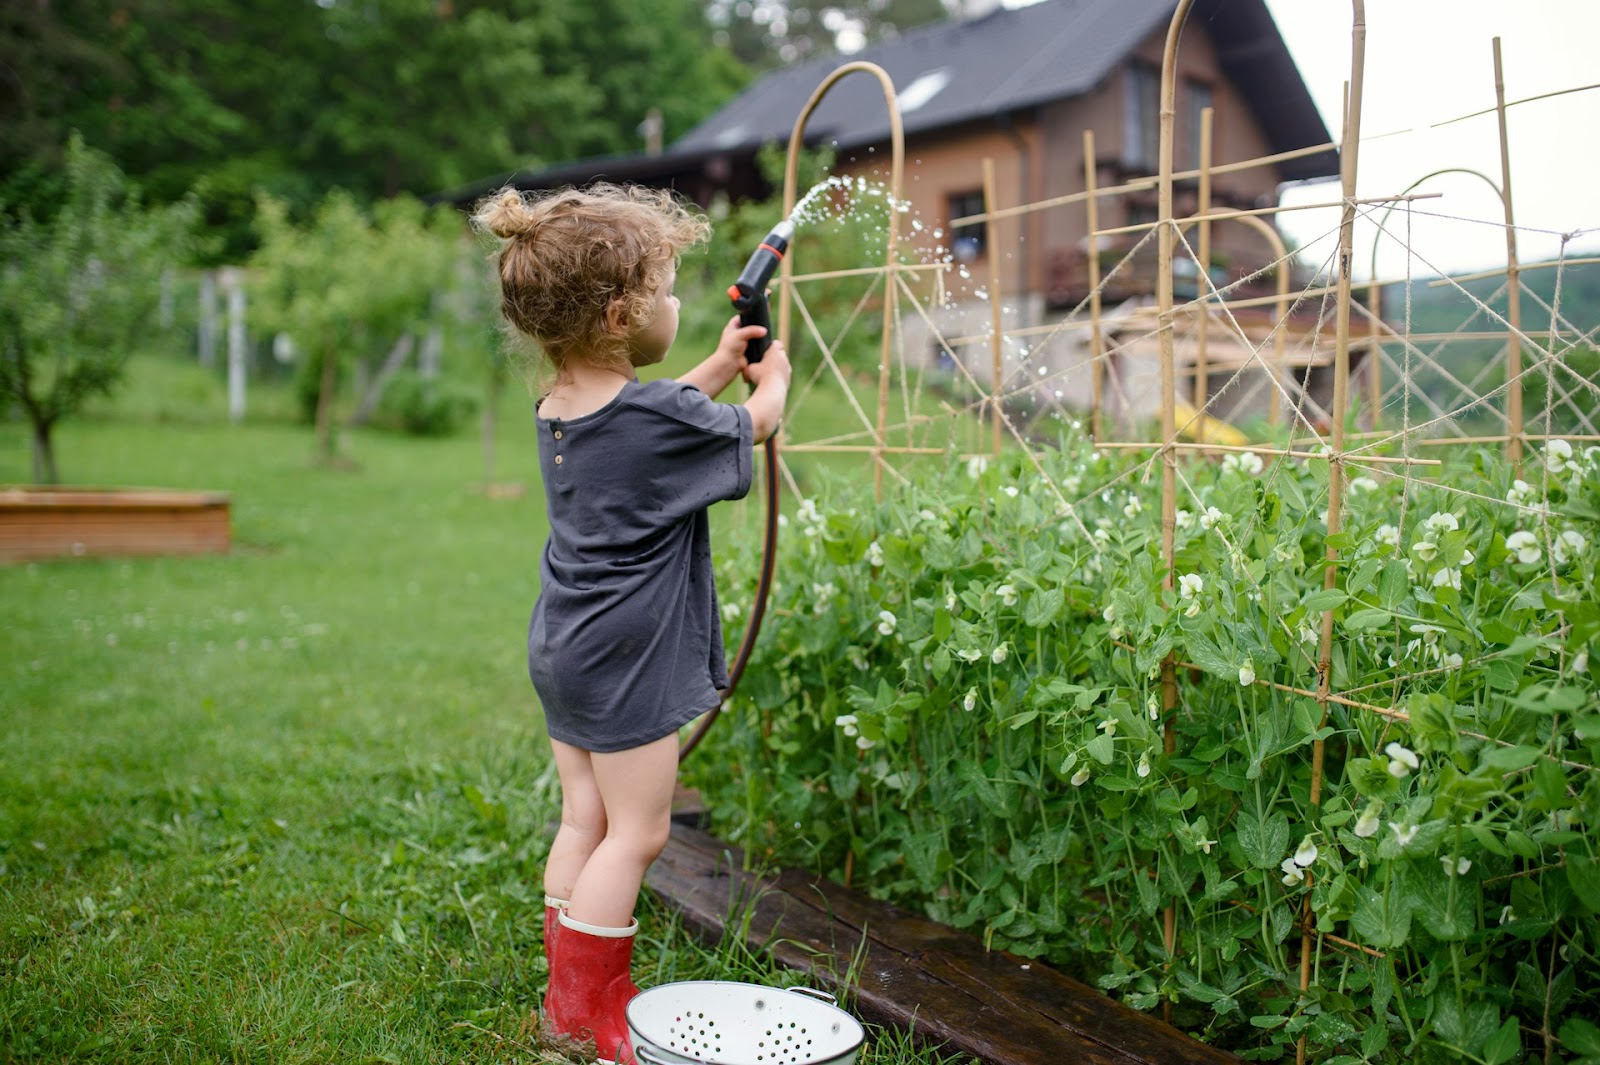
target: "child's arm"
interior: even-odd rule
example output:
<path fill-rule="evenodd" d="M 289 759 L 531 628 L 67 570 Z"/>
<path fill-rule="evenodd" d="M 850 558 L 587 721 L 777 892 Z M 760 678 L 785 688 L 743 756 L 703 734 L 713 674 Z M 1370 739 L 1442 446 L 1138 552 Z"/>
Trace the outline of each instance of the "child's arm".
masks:
<path fill-rule="evenodd" d="M 751 417 L 754 443 L 762 443 L 775 432 L 783 416 L 791 374 L 791 369 L 787 354 L 781 342 L 773 340 L 760 362 L 745 364 L 743 373 L 747 381 L 754 386 L 754 391 L 744 404 Z"/>
<path fill-rule="evenodd" d="M 747 366 L 744 354 L 747 341 L 766 334 L 763 326 L 739 326 L 736 314 L 724 328 L 716 350 L 700 364 L 676 379 L 680 382 L 691 385 L 712 398 L 721 393 Z"/>

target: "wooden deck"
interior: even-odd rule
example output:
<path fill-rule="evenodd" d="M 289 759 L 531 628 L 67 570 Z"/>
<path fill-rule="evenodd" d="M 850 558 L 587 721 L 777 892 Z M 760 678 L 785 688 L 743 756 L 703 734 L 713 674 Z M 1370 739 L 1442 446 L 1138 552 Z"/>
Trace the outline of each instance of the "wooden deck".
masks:
<path fill-rule="evenodd" d="M 1236 1058 L 1193 1039 L 1153 1017 L 1120 1005 L 1095 989 L 1040 964 L 1003 952 L 986 952 L 975 938 L 793 869 L 760 877 L 742 872 L 739 851 L 701 831 L 676 823 L 669 846 L 647 875 L 647 884 L 666 903 L 681 912 L 687 927 L 716 942 L 731 925 L 785 966 L 809 973 L 812 984 L 842 995 L 847 974 L 853 982 L 851 1012 L 872 1023 L 913 1029 L 924 1040 L 975 1056 L 992 1065 L 1170 1065 L 1174 1063 L 1237 1063 Z"/>

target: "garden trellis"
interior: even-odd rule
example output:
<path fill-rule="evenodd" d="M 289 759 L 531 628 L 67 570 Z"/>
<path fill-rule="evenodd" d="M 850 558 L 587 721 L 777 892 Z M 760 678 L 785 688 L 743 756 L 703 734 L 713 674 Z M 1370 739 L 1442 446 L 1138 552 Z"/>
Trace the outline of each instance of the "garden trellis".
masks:
<path fill-rule="evenodd" d="M 1228 572 L 1260 601 L 1264 567 L 1289 560 L 1251 558 L 1273 533 L 1260 514 L 1237 525 L 1211 507 L 1201 468 L 1179 459 L 1209 455 L 1228 470 L 1246 469 L 1257 498 L 1304 493 L 1300 471 L 1313 467 L 1326 509 L 1317 556 L 1305 565 L 1318 578 L 1297 605 L 1261 623 L 1294 650 L 1276 677 L 1265 662 L 1197 638 L 1186 654 L 1141 642 L 1114 623 L 1107 639 L 1129 662 L 1155 669 L 1152 712 L 1166 756 L 1180 758 L 1185 675 L 1238 673 L 1240 687 L 1273 693 L 1310 707 L 1306 742 L 1273 753 L 1310 761 L 1308 808 L 1323 807 L 1325 746 L 1334 712 L 1375 722 L 1369 749 L 1395 749 L 1372 764 L 1403 778 L 1416 752 L 1390 739 L 1391 726 L 1450 735 L 1503 753 L 1482 756 L 1511 775 L 1555 770 L 1593 777 L 1593 759 L 1554 741 L 1525 762 L 1525 744 L 1459 722 L 1425 698 L 1428 684 L 1457 670 L 1492 667 L 1513 655 L 1506 649 L 1465 656 L 1444 649 L 1445 628 L 1395 609 L 1414 582 L 1430 604 L 1459 600 L 1461 570 L 1474 563 L 1451 507 L 1412 515 L 1425 498 L 1491 509 L 1516 526 L 1505 547 L 1546 574 L 1544 608 L 1560 614 L 1554 636 L 1594 623 L 1563 595 L 1587 578 L 1563 567 L 1593 544 L 1579 532 L 1549 524 L 1549 493 L 1596 462 L 1597 370 L 1567 360 L 1596 346 L 1598 323 L 1580 320 L 1560 301 L 1566 269 L 1600 261 L 1566 253 L 1590 222 L 1561 235 L 1558 257 L 1529 267 L 1518 260 L 1505 111 L 1543 99 L 1506 100 L 1498 39 L 1492 49 L 1501 165 L 1499 180 L 1471 172 L 1494 190 L 1500 217 L 1450 216 L 1427 186 L 1438 170 L 1389 196 L 1357 198 L 1365 26 L 1362 3 L 1356 0 L 1341 165 L 1338 226 L 1298 253 L 1304 257 L 1331 243 L 1309 285 L 1292 284 L 1292 256 L 1267 220 L 1290 209 L 1220 210 L 1208 204 L 1210 176 L 1325 150 L 1329 145 L 1212 167 L 1208 119 L 1202 119 L 1198 167 L 1173 171 L 1174 63 L 1189 2 L 1179 3 L 1168 32 L 1163 67 L 1159 174 L 1117 186 L 1097 188 L 1093 136 L 1085 133 L 1085 191 L 1038 203 L 1000 204 L 991 161 L 983 165 L 984 211 L 951 224 L 987 226 L 989 248 L 999 248 L 998 222 L 1042 211 L 1082 210 L 1092 239 L 1131 234 L 1134 246 L 1104 273 L 1091 253 L 1089 296 L 1056 323 L 1006 330 L 997 255 L 989 255 L 988 329 L 949 337 L 930 314 L 951 264 L 902 262 L 897 211 L 889 211 L 883 267 L 805 274 L 785 261 L 778 329 L 787 340 L 795 314 L 823 355 L 812 376 L 845 374 L 805 303 L 807 283 L 855 273 L 868 277 L 884 311 L 876 413 L 854 404 L 860 433 L 821 440 L 800 439 L 804 420 L 792 420 L 785 452 L 854 451 L 871 457 L 878 499 L 900 460 L 952 452 L 918 443 L 932 419 L 912 412 L 925 376 L 900 344 L 902 318 L 917 320 L 934 336 L 974 400 L 963 410 L 982 425 L 959 455 L 978 464 L 1015 451 L 1029 491 L 1047 498 L 1088 551 L 1106 555 L 1105 521 L 1085 515 L 1113 493 L 1125 493 L 1130 519 L 1141 505 L 1129 489 L 1160 475 L 1160 611 L 1200 610 L 1211 573 L 1179 572 L 1185 544 L 1196 526 L 1217 539 Z M 1090 375 L 1088 422 L 1096 454 L 1149 453 L 1099 481 L 1067 476 L 1009 407 L 1022 399 L 1070 420 L 1081 414 L 1060 404 L 1051 385 L 1072 374 Z M 1503 228 L 1507 239 L 1505 269 L 1452 277 L 1411 234 L 1411 222 L 1423 215 Z M 1294 992 L 1315 993 L 1325 949 L 1384 959 L 1397 939 L 1361 942 L 1318 925 L 1309 889 L 1297 900 Z M 1154 440 L 1129 434 L 1127 380 L 1109 372 L 1124 355 L 1153 346 L 1158 354 L 1160 400 Z M 1222 225 L 1248 226 L 1272 247 L 1268 264 L 1224 286 L 1212 282 L 1211 231 Z M 795 162 L 806 119 L 833 82 L 854 72 L 877 76 L 884 87 L 893 133 L 889 199 L 900 202 L 903 155 L 897 106 L 888 77 L 868 63 L 841 66 L 803 108 L 792 142 L 785 206 L 795 205 Z M 1113 314 L 1100 304 L 1105 281 L 1153 244 L 1156 254 L 1156 303 L 1143 312 Z M 1447 479 L 1451 449 L 1502 446 L 1513 474 L 1509 493 L 1493 493 Z M 1417 274 L 1467 300 L 1472 314 L 1455 329 L 1412 330 L 1410 310 Z M 1351 269 L 1357 228 L 1369 228 L 1405 250 L 1406 276 L 1377 280 L 1357 284 Z M 1221 401 L 1265 392 L 1270 439 L 1218 441 Z M 1360 640 L 1372 651 L 1378 628 L 1393 628 L 1389 675 L 1376 682 L 1340 685 Z M 1151 188 L 1159 195 L 1155 220 L 1105 229 L 1097 221 L 1102 201 Z M 1084 336 L 1089 359 L 1064 369 L 1033 367 L 1027 354 L 1066 334 Z M 1398 498 L 1398 521 L 1365 531 L 1351 516 L 1379 486 Z M 1282 861 L 1285 884 L 1313 886 L 1321 874 L 1310 838 Z M 1478 1038 L 1482 1060 L 1496 1060 L 1521 1033 L 1514 1015 L 1502 1027 L 1495 1013 L 1495 1039 Z M 1169 900 L 1160 917 L 1162 946 L 1169 959 L 1183 954 L 1179 908 Z M 1493 361 L 1466 371 L 1451 355 L 1461 344 L 1497 343 Z M 1527 1029 L 1549 1054 L 1562 1018 L 1549 1016 L 1553 947 L 1543 1023 Z M 1197 209 L 1186 216 L 1174 211 L 1174 183 L 1196 181 Z M 1198 287 L 1193 300 L 1174 297 L 1174 268 L 1187 262 Z M 1547 301 L 1525 282 L 1534 269 L 1555 271 L 1554 298 Z M 1558 684 L 1517 691 L 1514 679 L 1508 692 L 1525 701 L 1565 698 Z M 1554 647 L 1556 677 L 1569 677 L 1585 654 Z M 1418 826 L 1397 817 L 1390 825 L 1403 850 Z M 1563 860 L 1496 878 L 1543 876 L 1568 864 Z M 1271 294 L 1240 296 L 1237 291 L 1263 277 L 1274 282 Z M 1266 834 L 1258 824 L 1243 849 L 1267 855 Z M 1061 770 L 1081 764 L 1075 786 L 1096 760 L 1073 751 Z M 1371 806 L 1354 822 L 1356 838 L 1372 838 Z M 1481 297 L 1468 284 L 1500 278 L 1499 290 Z M 1382 307 L 1382 293 L 1399 289 L 1406 299 L 1400 307 Z M 887 609 L 878 632 L 891 636 L 901 622 Z M 1314 309 L 1314 327 L 1294 326 L 1294 314 Z M 1331 371 L 1331 390 L 1312 386 L 1318 369 Z M 1355 535 L 1369 535 L 1389 550 L 1376 555 Z M 987 346 L 987 367 L 962 354 Z M 1272 318 L 1261 324 L 1241 312 L 1265 309 Z M 1519 636 L 1507 633 L 1501 643 L 1527 651 Z M 1193 388 L 1187 403 L 1178 386 L 1185 372 Z M 1019 590 L 1006 583 L 999 596 L 1015 603 Z M 1541 398 L 1535 410 L 1523 409 L 1530 388 Z M 1307 1052 L 1304 1028 L 1295 1041 L 1301 1060 Z M 1104 603 L 1108 623 L 1126 612 Z M 1213 343 L 1234 353 L 1213 362 Z M 890 419 L 897 396 L 904 419 Z"/>

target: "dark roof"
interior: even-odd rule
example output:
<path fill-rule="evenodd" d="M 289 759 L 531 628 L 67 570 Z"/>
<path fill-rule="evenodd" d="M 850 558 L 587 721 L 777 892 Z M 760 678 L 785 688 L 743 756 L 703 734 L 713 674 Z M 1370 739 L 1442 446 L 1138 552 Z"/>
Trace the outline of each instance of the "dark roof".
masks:
<path fill-rule="evenodd" d="M 921 79 L 947 79 L 943 87 L 918 107 L 903 106 L 902 123 L 908 135 L 990 118 L 1087 93 L 1097 87 L 1152 33 L 1164 30 L 1176 6 L 1174 0 L 1045 0 L 1027 7 L 996 10 L 973 20 L 952 20 L 917 29 L 847 58 L 877 63 L 890 76 L 902 97 Z M 1262 0 L 1196 0 L 1189 25 L 1204 24 L 1215 41 L 1222 69 L 1250 103 L 1274 153 L 1326 142 L 1329 134 Z M 824 78 L 845 60 L 830 56 L 771 73 L 674 143 L 667 155 L 749 151 L 769 142 L 786 143 L 801 107 Z M 887 141 L 888 121 L 877 80 L 857 73 L 837 82 L 807 122 L 807 140 L 847 148 Z M 1285 180 L 1332 176 L 1338 171 L 1336 154 L 1331 151 L 1280 165 Z"/>

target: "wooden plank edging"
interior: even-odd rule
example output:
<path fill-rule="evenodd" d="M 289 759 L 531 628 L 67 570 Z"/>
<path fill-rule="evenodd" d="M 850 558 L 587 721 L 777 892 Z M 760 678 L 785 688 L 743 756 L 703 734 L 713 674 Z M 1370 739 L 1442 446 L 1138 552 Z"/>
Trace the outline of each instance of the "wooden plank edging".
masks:
<path fill-rule="evenodd" d="M 1199 1065 L 1236 1065 L 1238 1060 L 1045 965 L 1002 951 L 985 951 L 972 936 L 793 869 L 763 876 L 744 872 L 739 850 L 691 827 L 675 823 L 668 847 L 650 870 L 645 883 L 701 937 L 715 942 L 734 930 L 787 967 L 807 973 L 813 981 L 850 1000 L 851 1010 L 872 1023 L 914 1030 L 920 1038 L 998 1065 L 1160 1065 L 1183 1062 Z"/>

